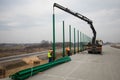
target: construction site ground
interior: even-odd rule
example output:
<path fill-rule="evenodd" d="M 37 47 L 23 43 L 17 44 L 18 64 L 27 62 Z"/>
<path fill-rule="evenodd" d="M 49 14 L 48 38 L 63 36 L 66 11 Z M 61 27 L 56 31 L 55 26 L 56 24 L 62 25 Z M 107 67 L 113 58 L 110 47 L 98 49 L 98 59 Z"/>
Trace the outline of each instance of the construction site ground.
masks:
<path fill-rule="evenodd" d="M 37 74 L 33 76 L 32 76 L 26 80 L 120 80 L 120 49 L 115 48 L 111 47 L 108 44 L 107 46 L 103 46 L 103 50 L 102 55 L 98 54 L 88 54 L 87 51 L 81 52 L 71 56 L 72 61 L 59 65 L 43 72 Z M 11 80 L 10 78 L 6 78 L 4 79 L 0 79 L 3 80 Z"/>

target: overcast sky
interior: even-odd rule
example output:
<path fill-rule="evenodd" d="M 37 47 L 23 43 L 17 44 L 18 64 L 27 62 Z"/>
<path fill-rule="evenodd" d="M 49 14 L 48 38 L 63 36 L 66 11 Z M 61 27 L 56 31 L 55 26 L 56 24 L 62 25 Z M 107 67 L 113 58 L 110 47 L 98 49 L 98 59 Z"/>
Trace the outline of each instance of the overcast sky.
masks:
<path fill-rule="evenodd" d="M 97 39 L 101 39 L 106 42 L 106 41 L 115 42 L 120 42 L 120 0 L 74 0 L 0 0 L 0 43 L 38 43 L 42 41 L 40 40 L 47 40 L 52 41 L 52 7 L 54 2 L 55 2 L 72 10 L 79 13 L 84 15 L 90 19 L 93 20 L 93 24 L 97 32 Z M 66 41 L 68 41 L 68 28 L 70 24 L 72 27 L 72 42 L 73 40 L 73 28 L 75 28 L 80 31 L 91 37 L 93 36 L 92 32 L 88 24 L 85 22 L 79 19 L 74 17 L 71 15 L 60 10 L 56 8 L 55 7 L 56 25 L 56 41 L 61 41 L 62 43 L 62 22 L 64 19 L 65 23 L 65 31 Z"/>

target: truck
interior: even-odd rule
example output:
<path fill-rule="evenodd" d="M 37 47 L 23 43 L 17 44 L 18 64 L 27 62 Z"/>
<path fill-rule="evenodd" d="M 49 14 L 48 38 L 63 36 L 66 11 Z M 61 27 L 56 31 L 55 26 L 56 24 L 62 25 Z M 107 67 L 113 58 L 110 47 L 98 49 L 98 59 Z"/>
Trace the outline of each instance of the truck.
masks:
<path fill-rule="evenodd" d="M 96 43 L 93 49 L 93 47 L 92 45 L 91 42 L 89 42 L 86 47 L 87 51 L 88 51 L 88 53 L 93 53 L 93 51 L 96 51 L 94 53 L 98 53 L 98 54 L 101 54 L 102 53 L 102 45 L 103 45 L 103 41 L 102 40 L 96 40 Z M 93 50 L 94 49 L 94 50 Z"/>

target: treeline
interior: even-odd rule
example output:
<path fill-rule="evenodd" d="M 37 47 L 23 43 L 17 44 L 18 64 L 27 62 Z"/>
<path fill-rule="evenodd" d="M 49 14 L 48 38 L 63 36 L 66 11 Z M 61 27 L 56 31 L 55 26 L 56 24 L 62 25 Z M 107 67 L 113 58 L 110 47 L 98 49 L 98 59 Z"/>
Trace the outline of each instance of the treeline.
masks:
<path fill-rule="evenodd" d="M 52 42 L 46 41 L 47 40 L 42 40 L 41 43 L 32 45 L 25 48 L 28 48 L 26 49 L 31 48 L 42 48 L 51 47 L 52 49 Z M 63 44 L 62 42 L 56 42 L 56 47 L 60 48 L 64 45 Z M 69 42 L 65 42 L 65 46 L 68 47 L 69 46 Z M 72 44 L 73 46 L 73 43 Z"/>
<path fill-rule="evenodd" d="M 18 43 L 20 44 L 14 43 L 6 43 L 0 44 L 0 52 L 5 52 L 3 51 L 12 52 L 17 51 L 22 52 L 30 50 L 39 48 L 39 49 L 43 48 L 48 49 L 48 48 L 52 48 L 52 42 L 45 40 L 43 40 L 39 43 Z M 63 44 L 62 42 L 56 42 L 56 48 L 62 48 Z M 69 46 L 69 42 L 65 42 L 65 46 L 68 47 Z M 71 43 L 72 45 L 73 47 L 73 43 Z"/>

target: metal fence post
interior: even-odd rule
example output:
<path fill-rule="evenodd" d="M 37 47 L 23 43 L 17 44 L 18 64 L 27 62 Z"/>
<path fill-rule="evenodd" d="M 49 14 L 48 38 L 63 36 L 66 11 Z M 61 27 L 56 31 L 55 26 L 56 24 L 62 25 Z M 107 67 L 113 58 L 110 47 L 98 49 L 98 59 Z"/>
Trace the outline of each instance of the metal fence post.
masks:
<path fill-rule="evenodd" d="M 71 51 L 71 25 L 69 25 L 69 41 L 70 53 Z"/>
<path fill-rule="evenodd" d="M 77 36 L 78 40 L 78 53 L 79 51 L 79 29 L 77 32 L 78 38 Z"/>
<path fill-rule="evenodd" d="M 76 40 L 75 31 L 75 27 L 74 29 L 74 54 L 76 54 Z"/>
<path fill-rule="evenodd" d="M 65 33 L 64 24 L 64 20 L 63 22 L 63 55 L 62 55 L 64 58 L 65 54 Z"/>
<path fill-rule="evenodd" d="M 82 51 L 82 42 L 81 31 L 80 34 L 80 51 Z"/>
<path fill-rule="evenodd" d="M 54 10 L 54 6 L 53 8 L 53 46 L 52 44 L 53 50 L 53 59 L 54 61 L 56 57 L 55 52 L 55 44 L 56 46 L 55 41 L 55 17 Z"/>

